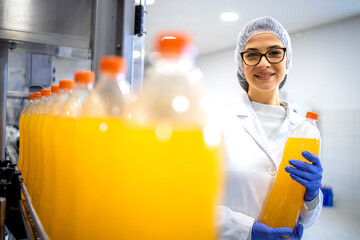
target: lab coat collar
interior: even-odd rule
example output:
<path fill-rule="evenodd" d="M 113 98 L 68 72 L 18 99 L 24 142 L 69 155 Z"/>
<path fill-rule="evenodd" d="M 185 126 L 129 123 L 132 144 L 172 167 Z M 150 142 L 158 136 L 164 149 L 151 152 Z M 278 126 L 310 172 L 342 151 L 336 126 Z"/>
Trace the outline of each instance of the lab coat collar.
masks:
<path fill-rule="evenodd" d="M 251 102 L 246 92 L 244 92 L 239 98 L 232 102 L 231 111 L 236 114 L 236 116 L 243 120 L 243 127 L 248 134 L 252 137 L 269 157 L 271 160 L 274 167 L 277 168 L 274 159 L 274 155 L 271 149 L 264 132 L 262 127 L 255 112 L 252 107 Z"/>
<path fill-rule="evenodd" d="M 274 167 L 276 167 L 273 150 L 272 152 L 269 142 L 266 136 L 255 112 L 252 107 L 251 102 L 246 92 L 245 92 L 231 104 L 230 108 L 232 112 L 236 114 L 239 118 L 243 120 L 243 127 L 248 133 L 259 145 L 269 157 L 273 163 Z M 305 119 L 300 117 L 287 102 L 281 100 L 281 104 L 286 107 L 287 115 L 284 123 L 276 135 L 279 135 L 284 133 L 289 132 L 293 129 Z M 255 119 L 256 121 L 251 120 Z"/>
<path fill-rule="evenodd" d="M 232 112 L 233 112 L 239 117 L 245 117 L 249 116 L 250 113 L 249 110 L 251 107 L 251 103 L 249 98 L 246 92 L 243 92 L 239 98 L 237 98 L 234 102 L 233 101 L 231 106 Z"/>
<path fill-rule="evenodd" d="M 275 138 L 281 135 L 286 133 L 290 134 L 291 133 L 293 129 L 295 129 L 297 125 L 304 121 L 304 118 L 297 114 L 294 110 L 291 105 L 286 102 L 282 100 L 281 99 L 281 104 L 286 110 L 286 117 L 283 123 L 279 129 L 272 137 Z"/>
<path fill-rule="evenodd" d="M 239 117 L 247 117 L 251 115 L 254 117 L 257 117 L 255 112 L 252 109 L 251 102 L 246 92 L 243 92 L 241 96 L 231 103 L 230 107 L 232 112 L 234 113 Z M 292 125 L 296 125 L 304 121 L 304 118 L 298 115 L 290 104 L 285 101 L 281 100 L 281 105 L 283 105 L 286 109 L 287 114 L 286 118 L 289 120 Z"/>

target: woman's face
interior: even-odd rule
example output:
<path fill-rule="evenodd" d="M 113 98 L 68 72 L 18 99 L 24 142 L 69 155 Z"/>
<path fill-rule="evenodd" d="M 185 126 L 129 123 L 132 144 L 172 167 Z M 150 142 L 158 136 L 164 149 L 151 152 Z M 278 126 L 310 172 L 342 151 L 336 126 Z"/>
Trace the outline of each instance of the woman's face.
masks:
<path fill-rule="evenodd" d="M 245 77 L 249 85 L 249 89 L 248 93 L 257 93 L 272 92 L 277 93 L 280 84 L 283 80 L 285 76 L 286 64 L 286 55 L 281 62 L 277 63 L 269 63 L 267 59 L 263 56 L 258 64 L 253 66 L 248 66 L 243 61 L 243 65 Z M 262 33 L 251 38 L 245 46 L 243 51 L 254 50 L 260 53 L 264 54 L 269 50 L 273 48 L 279 47 L 283 48 L 285 46 L 280 39 L 274 35 L 270 33 Z"/>

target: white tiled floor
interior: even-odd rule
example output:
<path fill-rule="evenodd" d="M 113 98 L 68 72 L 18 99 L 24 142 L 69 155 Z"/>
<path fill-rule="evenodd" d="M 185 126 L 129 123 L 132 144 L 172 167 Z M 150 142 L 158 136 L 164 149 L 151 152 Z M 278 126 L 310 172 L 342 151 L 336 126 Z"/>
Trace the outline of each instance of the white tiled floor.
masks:
<path fill-rule="evenodd" d="M 310 240 L 345 240 L 360 239 L 360 222 L 359 218 L 355 218 L 344 214 L 342 209 L 334 207 L 330 208 L 324 207 L 322 211 L 321 215 L 317 222 L 311 227 L 304 230 L 303 239 Z"/>

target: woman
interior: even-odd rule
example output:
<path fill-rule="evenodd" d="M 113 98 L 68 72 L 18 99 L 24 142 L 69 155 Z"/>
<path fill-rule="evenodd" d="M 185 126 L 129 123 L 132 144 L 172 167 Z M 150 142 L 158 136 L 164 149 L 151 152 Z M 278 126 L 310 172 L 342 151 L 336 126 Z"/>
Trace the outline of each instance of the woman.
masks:
<path fill-rule="evenodd" d="M 271 187 L 271 182 L 275 180 L 277 170 L 280 164 L 285 143 L 292 130 L 303 121 L 302 117 L 295 113 L 289 104 L 279 99 L 279 89 L 284 85 L 291 62 L 292 53 L 289 35 L 282 25 L 270 17 L 263 17 L 249 22 L 239 34 L 235 56 L 238 68 L 237 73 L 240 84 L 245 91 L 241 96 L 230 104 L 228 110 L 229 116 L 225 125 L 224 136 L 228 156 L 227 169 L 227 178 L 223 205 L 220 208 L 221 239 L 227 240 L 252 239 L 280 239 L 284 236 L 292 235 L 287 239 L 301 239 L 303 228 L 312 225 L 319 217 L 322 206 L 322 194 L 320 190 L 322 174 L 322 169 L 319 158 L 313 154 L 303 151 L 303 156 L 313 164 L 300 165 L 298 161 L 291 161 L 293 167 L 287 167 L 286 170 L 294 180 L 305 186 L 306 190 L 303 206 L 300 217 L 300 223 L 296 226 L 294 232 L 289 228 L 282 228 L 274 229 L 257 222 L 266 197 Z"/>

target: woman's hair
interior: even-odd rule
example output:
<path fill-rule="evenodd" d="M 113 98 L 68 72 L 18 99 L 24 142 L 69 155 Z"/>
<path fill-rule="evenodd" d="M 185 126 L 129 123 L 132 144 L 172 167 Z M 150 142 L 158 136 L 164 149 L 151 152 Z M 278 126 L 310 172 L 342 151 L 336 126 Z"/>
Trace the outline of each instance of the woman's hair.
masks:
<path fill-rule="evenodd" d="M 291 66 L 292 60 L 292 52 L 290 36 L 286 30 L 281 24 L 271 17 L 263 17 L 253 20 L 246 24 L 242 31 L 238 34 L 237 45 L 235 51 L 235 61 L 237 65 L 237 75 L 239 82 L 241 86 L 247 93 L 249 85 L 245 78 L 244 70 L 242 64 L 241 53 L 249 40 L 253 37 L 259 34 L 266 33 L 271 33 L 278 37 L 282 41 L 286 48 L 286 73 L 284 78 L 279 86 L 280 90 L 286 82 L 288 72 Z"/>

